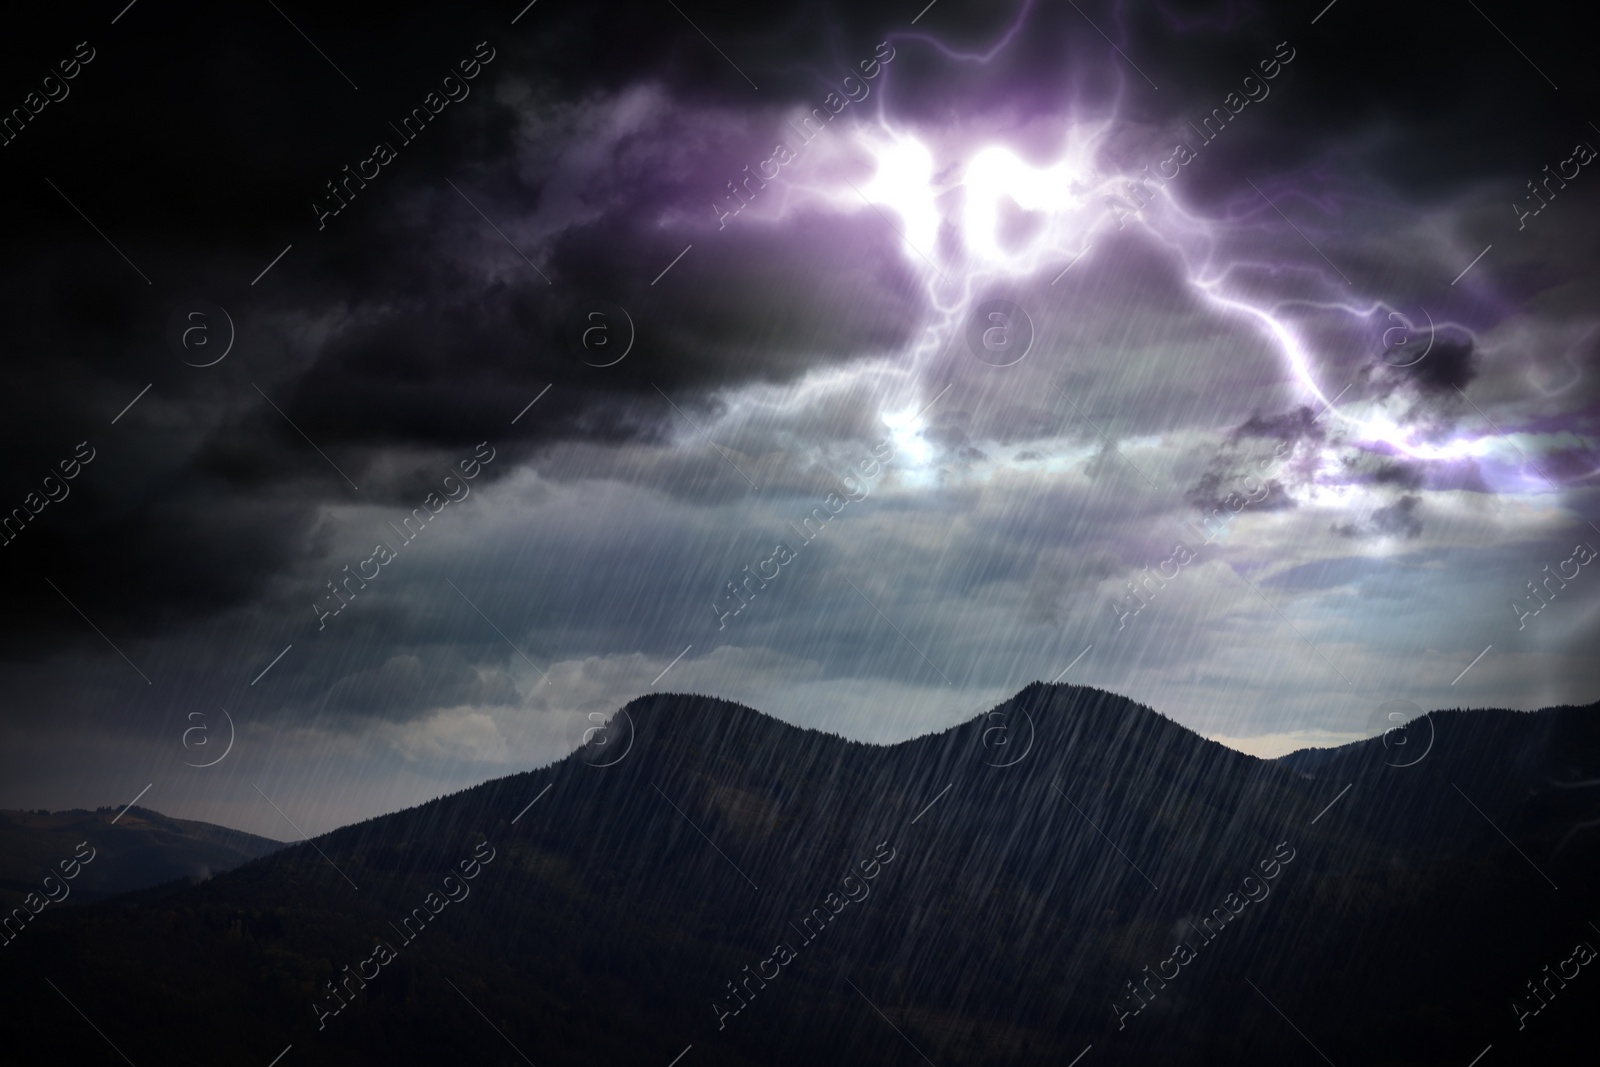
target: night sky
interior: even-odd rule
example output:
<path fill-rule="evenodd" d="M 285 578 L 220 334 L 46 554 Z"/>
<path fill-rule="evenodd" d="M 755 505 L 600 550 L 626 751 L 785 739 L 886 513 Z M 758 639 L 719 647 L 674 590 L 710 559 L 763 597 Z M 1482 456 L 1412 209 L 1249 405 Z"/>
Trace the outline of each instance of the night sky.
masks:
<path fill-rule="evenodd" d="M 1492 4 L 977 3 L 538 3 L 336 11 L 298 4 L 197 5 L 118 0 L 9 15 L 3 60 L 4 338 L 0 807 L 59 808 L 129 803 L 290 840 L 562 757 L 625 702 L 652 690 L 708 693 L 857 740 L 894 742 L 970 720 L 1035 679 L 1090 685 L 1131 696 L 1201 734 L 1265 757 L 1375 735 L 1393 707 L 1542 707 L 1598 697 L 1600 321 L 1593 47 L 1567 11 Z"/>

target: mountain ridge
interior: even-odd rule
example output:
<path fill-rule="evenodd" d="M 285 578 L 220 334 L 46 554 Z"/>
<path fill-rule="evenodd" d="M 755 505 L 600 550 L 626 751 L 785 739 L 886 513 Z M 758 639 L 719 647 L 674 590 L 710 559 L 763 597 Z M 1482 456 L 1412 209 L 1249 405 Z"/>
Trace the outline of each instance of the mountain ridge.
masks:
<path fill-rule="evenodd" d="M 18 1062 L 83 1028 L 49 988 L 22 977 L 42 970 L 136 1061 L 268 1060 L 288 1043 L 305 1062 L 435 1062 L 442 1056 L 505 1054 L 502 1036 L 544 1066 L 608 1059 L 661 1067 L 690 1044 L 700 1065 L 921 1062 L 907 1041 L 939 1061 L 1009 1063 L 1094 1050 L 1097 1062 L 1199 1064 L 1237 1053 L 1306 1055 L 1300 1041 L 1241 979 L 1253 980 L 1337 1061 L 1463 1062 L 1449 1032 L 1350 1001 L 1405 994 L 1429 1018 L 1462 1010 L 1488 1033 L 1517 974 L 1578 916 L 1546 879 L 1572 894 L 1600 871 L 1600 855 L 1584 833 L 1555 846 L 1586 814 L 1583 792 L 1548 784 L 1594 777 L 1600 757 L 1594 706 L 1542 713 L 1470 712 L 1428 720 L 1438 737 L 1422 763 L 1392 767 L 1382 737 L 1345 747 L 1335 762 L 1308 768 L 1241 754 L 1129 699 L 1094 688 L 1037 684 L 956 727 L 885 746 L 792 726 L 741 704 L 655 693 L 618 709 L 623 723 L 562 759 L 293 844 L 198 885 L 169 886 L 41 919 L 8 949 L 17 966 L 0 974 L 0 989 L 29 1021 L 1 1062 Z M 1447 939 L 1474 911 L 1507 894 L 1551 901 L 1478 933 L 1468 959 Z M 1184 940 L 1206 939 L 1196 959 L 1142 1007 L 1130 987 Z M 1426 951 L 1453 967 L 1423 991 L 1409 987 L 1404 961 Z M 1287 944 L 1330 966 L 1308 969 L 1278 950 Z M 1563 1041 L 1570 1032 L 1552 1021 L 1540 1031 Z M 462 864 L 492 854 L 470 880 Z"/>
<path fill-rule="evenodd" d="M 60 862 L 74 856 L 77 843 L 89 837 L 99 842 L 94 847 L 117 862 L 84 863 L 61 899 L 62 904 L 81 904 L 183 878 L 205 878 L 282 847 L 283 842 L 212 823 L 170 817 L 145 807 L 107 808 L 94 810 L 70 809 L 59 811 L 0 810 L 0 911 L 20 906 L 28 893 L 38 892 L 45 875 L 60 875 Z"/>

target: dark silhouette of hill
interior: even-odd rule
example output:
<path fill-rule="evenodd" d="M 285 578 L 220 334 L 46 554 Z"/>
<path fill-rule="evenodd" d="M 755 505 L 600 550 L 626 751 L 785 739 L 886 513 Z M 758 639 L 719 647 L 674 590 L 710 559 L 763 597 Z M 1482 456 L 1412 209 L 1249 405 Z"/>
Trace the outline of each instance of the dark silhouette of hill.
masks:
<path fill-rule="evenodd" d="M 0 810 L 0 907 L 6 911 L 22 905 L 27 894 L 42 891 L 41 880 L 50 873 L 60 874 L 60 862 L 74 858 L 78 844 L 90 839 L 95 855 L 62 889 L 52 889 L 64 905 L 82 904 L 179 879 L 204 879 L 284 846 L 281 842 L 208 823 L 170 818 L 145 808 L 133 807 L 118 815 L 121 809 L 77 810 L 53 812 Z"/>
<path fill-rule="evenodd" d="M 1587 1047 L 1585 997 L 1600 996 L 1600 980 L 1579 964 L 1538 1014 L 1527 986 L 1600 935 L 1588 925 L 1600 791 L 1574 784 L 1600 777 L 1596 708 L 1431 713 L 1432 746 L 1410 767 L 1384 739 L 1268 761 L 1236 753 L 1120 696 L 1086 688 L 1034 684 L 988 714 L 943 732 L 884 747 L 792 727 L 745 707 L 701 696 L 655 695 L 631 702 L 593 742 L 563 760 L 287 847 L 199 885 L 166 886 L 76 910 L 48 909 L 0 953 L 0 991 L 10 1017 L 0 1062 L 114 1062 L 108 1042 L 134 1063 L 267 1063 L 292 1044 L 284 1062 L 620 1064 L 741 1065 L 1034 1063 L 1217 1064 L 1270 1058 L 1339 1064 L 1466 1064 L 1484 1048 L 1530 1060 Z"/>

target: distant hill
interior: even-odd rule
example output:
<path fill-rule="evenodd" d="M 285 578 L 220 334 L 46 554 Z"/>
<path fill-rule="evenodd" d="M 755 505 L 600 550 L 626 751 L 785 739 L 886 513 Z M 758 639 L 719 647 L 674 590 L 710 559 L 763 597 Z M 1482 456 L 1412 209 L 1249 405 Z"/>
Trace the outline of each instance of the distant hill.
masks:
<path fill-rule="evenodd" d="M 1114 693 L 1036 684 L 990 712 L 943 732 L 884 747 L 790 726 L 743 706 L 699 696 L 655 695 L 631 702 L 590 745 L 557 762 L 284 848 L 200 884 L 168 886 L 78 909 L 47 909 L 0 953 L 0 997 L 10 1015 L 0 1063 L 113 1062 L 107 1040 L 134 1063 L 267 1063 L 293 1045 L 283 1064 L 492 1062 L 700 1067 L 1034 1064 L 1188 1065 L 1257 1062 L 1464 1066 L 1492 1043 L 1494 1064 L 1553 1061 L 1586 1047 L 1600 979 L 1572 961 L 1577 941 L 1600 945 L 1594 887 L 1600 884 L 1600 769 L 1600 708 L 1432 713 L 1412 729 L 1432 731 L 1425 758 L 1403 767 L 1381 740 L 1267 761 L 1234 752 Z M 1568 977 L 1536 1002 L 1526 985 L 1548 964 Z"/>
<path fill-rule="evenodd" d="M 72 859 L 79 842 L 90 841 L 96 856 L 70 881 L 63 905 L 81 904 L 183 878 L 204 879 L 283 847 L 281 842 L 202 822 L 174 819 L 137 806 L 118 817 L 118 808 L 46 812 L 0 810 L 0 904 L 5 912 L 22 904 L 28 892 L 41 892 L 42 878 L 58 871 L 60 862 Z"/>

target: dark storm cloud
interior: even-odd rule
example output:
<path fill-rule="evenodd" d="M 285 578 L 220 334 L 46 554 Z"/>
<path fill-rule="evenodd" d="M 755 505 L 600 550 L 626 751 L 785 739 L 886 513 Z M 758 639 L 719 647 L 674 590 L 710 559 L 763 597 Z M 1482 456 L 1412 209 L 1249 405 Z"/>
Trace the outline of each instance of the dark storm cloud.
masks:
<path fill-rule="evenodd" d="M 406 721 L 433 707 L 466 704 L 489 706 L 511 706 L 521 699 L 509 676 L 502 672 L 479 672 L 456 654 L 429 654 L 424 657 L 410 652 L 393 655 L 380 665 L 345 675 L 327 688 L 316 709 L 340 718 L 369 716 L 390 721 Z"/>
<path fill-rule="evenodd" d="M 1352 451 L 1342 456 L 1340 463 L 1341 472 L 1340 481 L 1349 484 L 1362 484 L 1378 486 L 1389 486 L 1410 491 L 1421 489 L 1428 480 L 1429 470 L 1425 464 L 1366 451 Z"/>
<path fill-rule="evenodd" d="M 313 440 L 370 449 L 389 445 L 458 446 L 482 435 L 485 424 L 501 426 L 548 383 L 560 397 L 550 408 L 506 435 L 533 445 L 566 439 L 612 442 L 657 440 L 676 418 L 658 392 L 727 388 L 751 380 L 783 381 L 821 363 L 879 354 L 903 340 L 914 304 L 889 241 L 855 242 L 845 219 L 801 218 L 786 226 L 709 240 L 676 268 L 672 288 L 651 288 L 649 276 L 684 250 L 676 240 L 617 220 L 564 235 L 546 269 L 569 291 L 597 294 L 627 310 L 636 332 L 632 352 L 613 368 L 583 364 L 568 335 L 592 305 L 582 297 L 549 295 L 540 287 L 497 284 L 467 271 L 441 279 L 433 297 L 359 310 L 350 326 L 332 333 L 281 405 Z M 617 419 L 617 404 L 648 415 Z M 476 253 L 496 255 L 492 232 Z M 625 324 L 607 322 L 620 338 Z"/>
<path fill-rule="evenodd" d="M 1216 470 L 1206 471 L 1186 494 L 1186 499 L 1199 511 L 1208 515 L 1220 509 L 1229 508 L 1230 497 L 1235 504 L 1244 493 L 1241 487 L 1246 479 L 1253 479 L 1254 484 L 1264 487 L 1266 491 L 1259 503 L 1249 505 L 1257 512 L 1264 512 L 1293 509 L 1297 506 L 1295 500 L 1286 491 L 1284 483 L 1277 478 L 1255 479 L 1247 466 L 1240 466 L 1226 472 Z"/>
<path fill-rule="evenodd" d="M 1395 365 L 1377 361 L 1371 369 L 1371 378 L 1383 396 L 1402 390 L 1421 401 L 1430 401 L 1442 397 L 1453 402 L 1459 397 L 1459 393 L 1477 377 L 1482 357 L 1472 340 L 1436 339 L 1424 356 L 1415 362 Z"/>
<path fill-rule="evenodd" d="M 1423 531 L 1423 525 L 1417 513 L 1422 502 L 1421 496 L 1407 494 L 1399 498 L 1395 503 L 1376 508 L 1363 523 L 1334 524 L 1332 531 L 1344 538 L 1402 537 L 1410 540 L 1419 537 Z"/>
<path fill-rule="evenodd" d="M 1373 483 L 1381 485 L 1394 485 L 1408 489 L 1420 489 L 1425 479 L 1425 474 L 1419 465 L 1396 462 L 1379 463 L 1372 475 Z"/>
<path fill-rule="evenodd" d="M 383 49 L 373 49 L 369 29 L 329 12 L 304 27 L 361 87 L 359 95 L 268 7 L 251 43 L 211 13 L 167 10 L 94 35 L 100 52 L 68 98 L 7 149 L 54 177 L 62 195 L 24 170 L 5 179 L 31 209 L 16 219 L 6 288 L 29 313 L 6 322 L 10 350 L 37 354 L 8 368 L 11 402 L 0 440 L 17 460 L 6 484 L 19 504 L 38 476 L 85 438 L 102 451 L 72 493 L 8 547 L 17 607 L 8 628 L 42 648 L 82 629 L 69 605 L 31 573 L 65 576 L 75 602 L 103 624 L 162 627 L 259 596 L 276 573 L 315 547 L 309 533 L 321 503 L 369 499 L 407 506 L 475 441 L 496 439 L 512 462 L 559 441 L 659 443 L 683 427 L 655 384 L 691 413 L 706 412 L 700 395 L 748 381 L 785 381 L 820 363 L 878 354 L 903 342 L 917 303 L 888 230 L 862 238 L 854 221 L 808 213 L 719 233 L 710 204 L 720 184 L 762 153 L 739 121 L 699 119 L 694 168 L 655 168 L 686 135 L 671 123 L 631 134 L 596 174 L 612 191 L 582 222 L 531 250 L 551 287 L 443 180 L 452 176 L 477 206 L 511 233 L 546 194 L 551 171 L 518 177 L 516 130 L 548 107 L 584 107 L 631 84 L 663 82 L 691 112 L 728 109 L 723 68 L 711 68 L 702 38 L 667 6 L 629 13 L 635 30 L 601 51 L 571 44 L 602 37 L 600 12 L 559 9 L 532 33 L 509 34 L 502 20 L 469 14 L 446 21 L 420 7 L 387 11 Z M 195 292 L 229 307 L 240 337 L 228 361 L 207 371 L 183 367 L 163 339 L 167 317 Z M 624 305 L 640 328 L 630 359 L 604 371 L 581 363 L 567 336 L 588 295 Z M 459 100 L 404 146 L 390 127 L 482 40 L 497 54 Z M 319 230 L 309 205 L 377 140 L 399 145 L 399 156 Z M 65 19 L 16 38 L 44 49 L 82 31 Z M 649 282 L 691 239 L 698 245 L 668 287 Z M 537 417 L 507 424 L 546 385 L 553 388 Z M 152 391 L 113 429 L 109 420 L 153 379 Z M 249 282 L 289 242 L 295 246 L 255 287 Z M 784 99 L 781 79 L 759 100 L 769 109 Z M 74 205 L 116 239 L 114 250 L 74 210 Z M 795 71 L 790 95 L 815 93 Z M 559 138 L 538 147 L 559 153 L 575 144 Z M 499 90 L 531 84 L 532 99 Z"/>
<path fill-rule="evenodd" d="M 1207 461 L 1206 468 L 1184 495 L 1187 501 L 1206 515 L 1227 506 L 1230 496 L 1236 504 L 1240 497 L 1250 496 L 1252 512 L 1290 510 L 1297 506 L 1287 487 L 1306 483 L 1316 474 L 1295 460 L 1294 447 L 1302 443 L 1321 444 L 1327 434 L 1310 407 L 1302 406 L 1276 416 L 1255 414 L 1231 430 Z"/>
<path fill-rule="evenodd" d="M 1401 536 L 1414 539 L 1422 533 L 1423 525 L 1416 515 L 1422 498 L 1413 494 L 1401 497 L 1395 504 L 1385 506 L 1374 511 L 1371 521 L 1373 528 L 1383 534 Z"/>
<path fill-rule="evenodd" d="M 1301 406 L 1291 411 L 1275 416 L 1253 415 L 1229 434 L 1229 445 L 1236 445 L 1240 442 L 1250 438 L 1272 440 L 1292 445 L 1302 440 L 1316 442 L 1324 440 L 1325 432 L 1318 423 L 1317 416 L 1309 406 Z"/>
<path fill-rule="evenodd" d="M 301 593 L 350 560 L 334 509 L 363 501 L 410 508 L 444 468 L 487 438 L 503 451 L 485 483 L 529 462 L 566 475 L 650 476 L 674 498 L 711 508 L 746 489 L 653 387 L 659 385 L 697 423 L 725 412 L 725 393 L 901 348 L 926 309 L 892 231 L 872 215 L 798 210 L 774 223 L 750 211 L 719 230 L 713 206 L 745 166 L 767 157 L 781 114 L 814 105 L 883 40 L 897 53 L 868 100 L 845 111 L 828 137 L 886 107 L 897 118 L 974 121 L 1001 132 L 1030 117 L 1120 108 L 1143 142 L 1210 111 L 1282 39 L 1300 50 L 1293 64 L 1183 179 L 1185 200 L 1218 206 L 1248 193 L 1240 177 L 1312 172 L 1333 154 L 1352 161 L 1351 184 L 1389 183 L 1405 208 L 1433 206 L 1528 168 L 1563 117 L 1529 108 L 1525 72 L 1471 12 L 1333 10 L 1308 43 L 1307 12 L 1189 3 L 1137 10 L 1092 4 L 994 7 L 944 2 L 917 23 L 900 4 L 694 5 L 693 18 L 760 88 L 759 92 L 668 4 L 536 5 L 513 29 L 506 11 L 295 11 L 297 21 L 346 74 L 337 72 L 271 9 L 141 5 L 113 30 L 73 9 L 13 21 L 7 92 L 65 45 L 89 35 L 102 52 L 65 101 L 41 114 L 7 153 L 8 250 L 0 281 L 20 311 L 2 324 L 10 359 L 0 441 L 10 459 L 0 487 L 16 502 L 81 439 L 100 449 L 95 463 L 8 548 L 7 656 L 42 659 L 64 646 L 111 656 L 44 576 L 119 641 L 202 628 L 234 607 L 253 625 L 184 645 L 203 671 L 247 677 L 311 620 Z M 432 682 L 424 696 L 413 660 L 350 668 L 329 652 L 309 659 L 289 698 L 330 715 L 417 714 L 427 702 L 498 704 L 511 699 L 504 676 L 478 680 L 453 653 L 421 654 Z M 565 542 L 558 571 L 623 574 L 616 589 L 562 588 L 569 601 L 602 603 L 568 652 L 629 647 L 691 598 L 681 587 L 661 592 L 655 534 L 618 513 L 615 557 Z M 482 40 L 498 51 L 465 100 L 452 104 L 320 232 L 310 203 Z M 1310 408 L 1242 424 L 1190 493 L 1209 511 L 1273 444 L 1322 441 Z M 215 369 L 185 368 L 163 341 L 169 314 L 194 293 L 229 307 L 241 332 L 237 351 Z M 588 295 L 626 306 L 639 328 L 634 352 L 615 368 L 586 367 L 569 348 L 570 321 Z M 1115 436 L 1149 427 L 1156 388 L 1202 396 L 1203 385 L 1131 375 L 1123 388 L 1078 401 Z M 1417 373 L 1388 380 L 1431 406 L 1471 380 L 1472 354 L 1441 347 Z M 365 601 L 346 632 L 389 642 L 407 629 L 446 628 L 428 611 Z M 1567 77 L 1590 68 L 1568 36 L 1533 26 L 1523 43 Z M 1377 510 L 1357 533 L 1417 536 L 1415 496 Z M 631 90 L 659 101 L 644 125 L 606 136 L 601 119 Z M 1045 395 L 1006 412 L 1007 433 L 1064 422 Z M 1179 269 L 1148 251 L 1126 287 L 1169 286 Z M 845 586 L 816 583 L 795 599 L 833 611 L 832 594 L 877 626 Z M 1118 351 L 1128 336 L 1112 319 L 1081 323 L 1081 336 Z M 711 589 L 732 570 L 682 548 L 680 561 Z M 868 670 L 897 638 L 839 638 Z M 665 460 L 628 453 L 682 435 L 690 450 Z M 1113 489 L 1140 478 L 1104 448 L 1090 472 L 1121 470 Z M 940 440 L 963 463 L 983 460 L 963 430 Z M 1257 509 L 1291 508 L 1286 472 Z M 1022 538 L 985 556 L 1022 568 Z M 1084 581 L 1118 571 L 1094 548 Z M 1002 61 L 977 57 L 1017 25 Z M 552 391 L 513 428 L 509 419 L 548 384 Z M 149 382 L 153 389 L 114 427 L 109 420 Z M 1476 131 L 1489 129 L 1501 147 L 1487 159 Z M 1088 20 L 1114 35 L 1127 59 L 1110 51 Z M 571 611 L 540 620 L 553 632 L 571 624 Z M 655 286 L 650 281 L 692 242 L 695 247 Z M 1288 210 L 1336 210 L 1308 196 Z"/>
<path fill-rule="evenodd" d="M 1406 368 L 1404 377 L 1424 393 L 1444 393 L 1465 388 L 1477 375 L 1479 357 L 1472 344 L 1440 341 L 1426 357 L 1414 365 Z"/>

